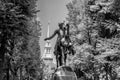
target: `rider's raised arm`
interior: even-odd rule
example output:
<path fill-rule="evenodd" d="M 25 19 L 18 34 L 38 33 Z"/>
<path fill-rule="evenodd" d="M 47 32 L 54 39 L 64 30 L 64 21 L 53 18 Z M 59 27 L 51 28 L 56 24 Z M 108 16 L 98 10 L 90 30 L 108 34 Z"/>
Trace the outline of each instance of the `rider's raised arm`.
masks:
<path fill-rule="evenodd" d="M 55 32 L 49 37 L 44 39 L 46 40 L 49 40 L 53 38 L 57 33 L 58 35 L 58 30 L 53 31 Z"/>

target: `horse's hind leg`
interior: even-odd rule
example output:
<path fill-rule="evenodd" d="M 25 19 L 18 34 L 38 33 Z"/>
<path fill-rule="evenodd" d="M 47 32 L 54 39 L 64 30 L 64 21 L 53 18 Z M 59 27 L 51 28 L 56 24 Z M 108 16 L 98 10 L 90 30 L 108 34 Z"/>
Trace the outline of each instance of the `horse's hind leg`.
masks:
<path fill-rule="evenodd" d="M 66 65 L 67 54 L 64 54 L 64 64 Z"/>

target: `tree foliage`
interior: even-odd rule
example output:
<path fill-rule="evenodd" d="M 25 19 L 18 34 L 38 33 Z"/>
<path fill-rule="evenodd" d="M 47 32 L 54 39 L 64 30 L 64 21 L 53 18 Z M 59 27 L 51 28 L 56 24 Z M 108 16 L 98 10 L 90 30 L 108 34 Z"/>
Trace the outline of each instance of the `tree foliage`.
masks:
<path fill-rule="evenodd" d="M 0 53 L 0 75 L 1 79 L 8 80 L 14 79 L 17 80 L 22 80 L 26 78 L 36 79 L 37 80 L 42 78 L 42 61 L 40 58 L 40 54 L 39 39 L 41 27 L 39 23 L 41 23 L 35 19 L 36 17 L 36 13 L 37 11 L 35 7 L 36 7 L 36 0 L 1 0 L 0 3 Z"/>
<path fill-rule="evenodd" d="M 71 66 L 75 69 L 77 69 L 83 72 L 81 75 L 84 74 L 84 80 L 89 80 L 87 79 L 94 80 L 100 80 L 100 78 L 108 80 L 114 80 L 119 78 L 118 73 L 116 70 L 118 67 L 119 69 L 120 52 L 119 43 L 119 37 L 120 33 L 119 30 L 120 26 L 119 19 L 120 15 L 119 14 L 120 7 L 118 6 L 119 2 L 118 0 L 74 0 L 68 4 L 67 7 L 69 12 L 68 15 L 68 20 L 71 25 L 71 37 L 75 37 L 74 38 L 74 39 L 72 38 L 76 49 L 76 54 L 73 58 L 71 62 Z M 79 16 L 79 19 L 77 19 L 78 17 L 76 16 Z M 81 77 L 80 75 L 77 77 Z"/>

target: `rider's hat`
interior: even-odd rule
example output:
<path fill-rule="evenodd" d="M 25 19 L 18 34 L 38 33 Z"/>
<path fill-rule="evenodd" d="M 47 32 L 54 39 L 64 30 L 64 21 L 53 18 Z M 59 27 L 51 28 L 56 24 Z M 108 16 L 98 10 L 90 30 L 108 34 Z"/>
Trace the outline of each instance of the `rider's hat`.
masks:
<path fill-rule="evenodd" d="M 59 28 L 62 28 L 64 24 L 65 23 L 58 23 Z"/>

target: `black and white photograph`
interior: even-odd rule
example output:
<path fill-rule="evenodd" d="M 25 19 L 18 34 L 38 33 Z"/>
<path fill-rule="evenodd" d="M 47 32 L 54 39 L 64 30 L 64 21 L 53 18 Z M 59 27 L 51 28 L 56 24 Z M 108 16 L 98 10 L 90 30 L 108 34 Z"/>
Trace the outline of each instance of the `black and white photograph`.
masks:
<path fill-rule="evenodd" d="M 0 80 L 120 80 L 120 0 L 0 0 Z"/>

